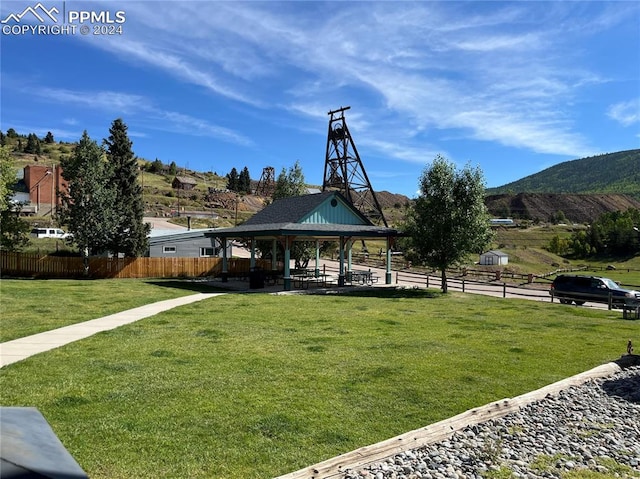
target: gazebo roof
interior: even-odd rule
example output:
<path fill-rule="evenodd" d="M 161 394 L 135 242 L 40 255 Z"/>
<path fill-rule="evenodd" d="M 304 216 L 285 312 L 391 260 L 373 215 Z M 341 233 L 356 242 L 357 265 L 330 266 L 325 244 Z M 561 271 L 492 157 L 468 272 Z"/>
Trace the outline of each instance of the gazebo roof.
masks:
<path fill-rule="evenodd" d="M 259 212 L 240 226 L 215 230 L 205 234 L 209 236 L 235 238 L 249 237 L 258 238 L 271 238 L 287 236 L 305 237 L 307 239 L 331 238 L 353 236 L 372 238 L 381 237 L 398 236 L 399 232 L 395 229 L 375 225 L 347 201 L 340 193 L 333 191 L 327 191 L 322 193 L 298 196 L 277 200 Z"/>

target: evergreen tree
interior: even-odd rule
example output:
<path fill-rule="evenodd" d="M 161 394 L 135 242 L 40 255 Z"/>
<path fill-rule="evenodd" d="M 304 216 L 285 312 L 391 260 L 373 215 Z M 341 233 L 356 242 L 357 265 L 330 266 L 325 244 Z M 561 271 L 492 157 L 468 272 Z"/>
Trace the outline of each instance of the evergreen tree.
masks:
<path fill-rule="evenodd" d="M 27 138 L 27 143 L 24 149 L 24 153 L 30 153 L 41 154 L 41 149 L 40 141 L 34 133 L 30 133 Z"/>
<path fill-rule="evenodd" d="M 54 137 L 52 133 L 49 131 L 48 130 L 46 137 L 45 135 L 44 141 L 46 144 L 50 144 L 55 143 Z"/>
<path fill-rule="evenodd" d="M 227 189 L 231 191 L 238 191 L 239 176 L 237 171 L 235 167 L 234 166 L 228 175 L 227 173 Z"/>
<path fill-rule="evenodd" d="M 60 214 L 60 222 L 66 225 L 73 236 L 73 242 L 77 244 L 83 256 L 85 276 L 89 274 L 89 256 L 107 251 L 111 242 L 116 221 L 114 208 L 116 193 L 112 185 L 112 172 L 109 164 L 106 160 L 104 150 L 84 132 L 72 155 L 61 159 L 62 175 L 67 182 L 69 192 L 61 195 L 62 204 Z"/>
<path fill-rule="evenodd" d="M 249 171 L 246 165 L 239 176 L 238 181 L 238 192 L 243 193 L 251 193 L 251 181 Z"/>
<path fill-rule="evenodd" d="M 17 178 L 16 171 L 13 166 L 8 148 L 0 147 L 0 249 L 7 251 L 13 251 L 18 250 L 29 242 L 28 238 L 29 224 L 19 216 L 21 205 L 12 202 L 12 198 Z"/>
<path fill-rule="evenodd" d="M 17 138 L 18 136 L 17 132 L 13 128 L 9 128 L 7 131 L 7 137 L 10 138 Z"/>
<path fill-rule="evenodd" d="M 6 136 L 1 130 L 0 133 L 0 147 L 6 146 Z"/>
<path fill-rule="evenodd" d="M 162 161 L 157 158 L 156 158 L 153 162 L 149 164 L 148 171 L 154 173 L 162 173 L 163 169 L 163 165 Z"/>
<path fill-rule="evenodd" d="M 172 161 L 169 166 L 169 172 L 172 176 L 177 174 L 178 170 L 178 168 L 175 162 L 176 161 Z"/>
<path fill-rule="evenodd" d="M 116 119 L 111 125 L 109 138 L 103 141 L 106 147 L 107 158 L 110 164 L 112 173 L 111 183 L 115 191 L 115 201 L 113 208 L 116 215 L 116 222 L 112 239 L 109 245 L 109 249 L 113 254 L 122 253 L 128 257 L 136 257 L 146 254 L 148 247 L 148 236 L 151 225 L 143 223 L 144 207 L 142 187 L 138 181 L 138 167 L 132 148 L 132 143 L 127 134 L 127 125 L 120 119 Z"/>
<path fill-rule="evenodd" d="M 409 256 L 418 262 L 441 270 L 442 292 L 447 293 L 446 269 L 465 258 L 470 253 L 481 253 L 483 248 L 490 242 L 492 237 L 487 210 L 484 201 L 484 181 L 481 171 L 467 166 L 461 171 L 457 171 L 454 165 L 438 154 L 430 168 L 425 169 L 420 179 L 420 194 L 409 214 L 405 230 L 408 236 L 406 240 Z"/>

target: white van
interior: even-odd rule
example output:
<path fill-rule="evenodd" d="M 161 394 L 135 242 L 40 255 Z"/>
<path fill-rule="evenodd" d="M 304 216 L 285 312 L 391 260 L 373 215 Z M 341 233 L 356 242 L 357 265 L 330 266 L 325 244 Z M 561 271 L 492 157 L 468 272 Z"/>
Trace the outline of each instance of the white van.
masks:
<path fill-rule="evenodd" d="M 61 229 L 57 228 L 35 228 L 31 230 L 31 236 L 37 238 L 48 238 L 65 239 L 70 237 L 71 235 L 67 233 Z"/>

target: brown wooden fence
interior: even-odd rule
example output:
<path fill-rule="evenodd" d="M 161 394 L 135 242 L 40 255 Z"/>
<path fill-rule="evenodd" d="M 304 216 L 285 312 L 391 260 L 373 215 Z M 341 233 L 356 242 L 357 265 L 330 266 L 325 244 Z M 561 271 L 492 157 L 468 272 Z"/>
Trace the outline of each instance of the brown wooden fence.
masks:
<path fill-rule="evenodd" d="M 222 272 L 222 258 L 111 258 L 95 257 L 89 259 L 89 276 L 94 279 L 109 278 L 141 278 L 210 277 L 220 276 Z M 44 255 L 31 253 L 0 252 L 0 275 L 7 276 L 46 278 L 83 278 L 83 262 L 81 257 L 68 257 Z M 230 276 L 247 276 L 250 270 L 250 258 L 233 258 L 228 260 L 228 271 Z M 256 260 L 256 266 L 266 269 L 271 269 L 271 261 Z"/>

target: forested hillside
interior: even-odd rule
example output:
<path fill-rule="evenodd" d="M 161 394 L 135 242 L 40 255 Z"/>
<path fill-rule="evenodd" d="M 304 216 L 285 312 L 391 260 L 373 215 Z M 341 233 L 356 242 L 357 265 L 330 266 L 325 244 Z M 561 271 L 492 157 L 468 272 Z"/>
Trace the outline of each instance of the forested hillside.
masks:
<path fill-rule="evenodd" d="M 640 199 L 640 149 L 636 149 L 601 155 L 565 162 L 519 180 L 500 187 L 489 189 L 487 194 L 522 193 L 619 193 L 631 195 Z"/>

